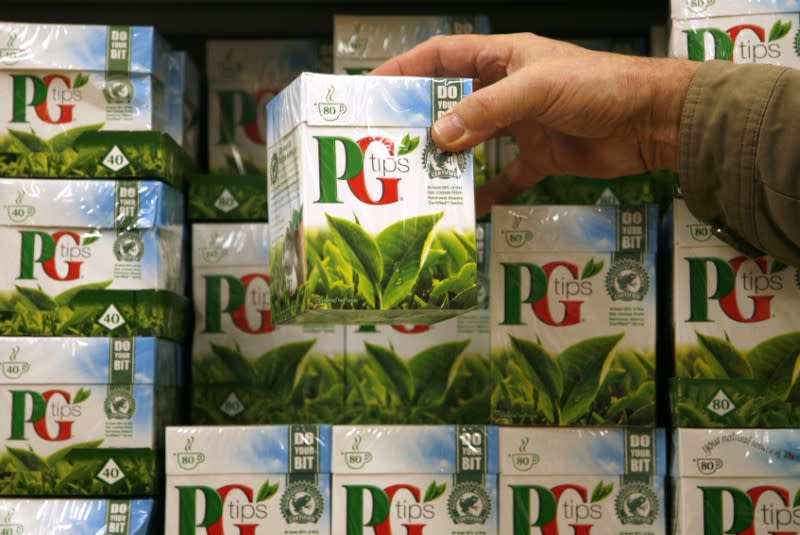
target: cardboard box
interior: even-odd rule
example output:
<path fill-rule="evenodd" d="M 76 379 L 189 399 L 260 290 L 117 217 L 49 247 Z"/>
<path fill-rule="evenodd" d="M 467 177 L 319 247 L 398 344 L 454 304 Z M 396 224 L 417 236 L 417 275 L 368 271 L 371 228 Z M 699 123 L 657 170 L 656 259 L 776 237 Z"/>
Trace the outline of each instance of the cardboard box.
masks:
<path fill-rule="evenodd" d="M 466 531 L 478 535 L 497 535 L 498 502 L 497 473 L 497 429 L 490 426 L 444 426 L 334 426 L 332 454 L 333 487 L 332 494 L 335 506 L 332 516 L 332 535 L 366 535 L 376 529 L 387 532 L 434 533 L 438 535 L 455 535 Z"/>
<path fill-rule="evenodd" d="M 165 533 L 204 534 L 214 525 L 220 532 L 267 533 L 285 535 L 300 533 L 312 535 L 329 535 L 332 510 L 330 483 L 330 457 L 331 431 L 329 426 L 290 426 L 208 427 L 173 427 L 167 429 L 166 460 L 167 481 Z"/>
<path fill-rule="evenodd" d="M 800 347 L 797 313 L 800 308 L 800 271 L 768 257 L 750 259 L 716 237 L 710 226 L 697 220 L 682 201 L 676 200 L 673 206 L 672 225 L 672 316 L 676 379 L 672 386 L 674 423 L 682 427 L 794 427 L 800 423 L 797 406 L 796 360 Z"/>
<path fill-rule="evenodd" d="M 673 476 L 675 511 L 673 533 L 677 535 L 721 535 L 725 533 L 748 533 L 759 535 L 796 533 L 800 527 L 796 498 L 800 482 L 800 449 L 800 435 L 796 429 L 730 429 L 678 429 L 674 431 Z"/>
<path fill-rule="evenodd" d="M 492 213 L 491 328 L 493 373 L 500 378 L 492 398 L 492 423 L 504 424 L 569 425 L 655 424 L 656 279 L 655 275 L 658 211 L 656 206 L 623 207 L 609 206 L 494 206 Z"/>
<path fill-rule="evenodd" d="M 267 223 L 235 224 L 193 224 L 194 303 L 196 315 L 192 362 L 193 374 L 193 422 L 207 424 L 304 423 L 340 421 L 345 390 L 344 367 L 345 334 L 343 325 L 306 326 L 294 325 L 276 326 L 272 323 Z"/>
<path fill-rule="evenodd" d="M 504 428 L 500 428 L 500 533 L 511 535 L 527 535 L 557 533 L 591 534 L 596 532 L 606 534 L 640 533 L 666 535 L 668 511 L 665 499 L 666 443 L 663 429 L 645 428 Z"/>
<path fill-rule="evenodd" d="M 670 38 L 670 56 L 700 61 L 715 60 L 724 60 L 742 64 L 762 63 L 792 67 L 800 67 L 800 58 L 797 54 L 795 44 L 795 36 L 800 25 L 800 7 L 795 7 L 794 12 L 740 16 L 716 17 L 703 19 L 673 20 Z"/>
<path fill-rule="evenodd" d="M 181 420 L 180 388 L 182 381 L 182 362 L 180 345 L 155 338 L 28 338 L 0 337 L 0 412 L 8 416 L 9 431 L 3 438 L 4 449 L 0 462 L 0 491 L 1 495 L 102 496 L 152 495 L 159 491 L 160 450 L 163 446 L 163 427 Z"/>
<path fill-rule="evenodd" d="M 338 323 L 434 323 L 476 307 L 477 283 L 475 275 L 475 219 L 471 152 L 442 153 L 428 136 L 433 121 L 471 91 L 471 80 L 459 79 L 317 75 L 305 73 L 269 103 L 268 158 L 271 162 L 268 177 L 273 316 L 277 323 L 293 322 Z M 468 251 L 463 265 L 450 266 L 448 242 Z"/>

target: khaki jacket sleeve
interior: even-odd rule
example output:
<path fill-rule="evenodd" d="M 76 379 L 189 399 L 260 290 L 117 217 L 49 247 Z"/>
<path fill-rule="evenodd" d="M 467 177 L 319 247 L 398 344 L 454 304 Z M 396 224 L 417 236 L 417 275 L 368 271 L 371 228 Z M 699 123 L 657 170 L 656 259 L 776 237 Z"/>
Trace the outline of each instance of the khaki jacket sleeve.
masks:
<path fill-rule="evenodd" d="M 713 61 L 700 66 L 689 88 L 682 114 L 679 138 L 679 161 L 680 185 L 689 210 L 701 220 L 718 225 L 767 254 L 792 265 L 800 266 L 800 70 L 764 65 L 736 65 L 726 62 Z"/>

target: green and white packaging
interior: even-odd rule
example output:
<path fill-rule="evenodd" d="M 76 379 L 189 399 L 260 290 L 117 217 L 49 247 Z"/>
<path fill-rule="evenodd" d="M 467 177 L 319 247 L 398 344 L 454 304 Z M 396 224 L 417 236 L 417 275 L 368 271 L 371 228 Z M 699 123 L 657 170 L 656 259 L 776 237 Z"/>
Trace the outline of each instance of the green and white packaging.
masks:
<path fill-rule="evenodd" d="M 0 240 L 8 246 L 10 256 L 0 269 L 0 289 L 7 300 L 21 300 L 38 306 L 66 304 L 78 289 L 156 289 L 183 293 L 185 269 L 182 262 L 184 205 L 182 195 L 171 187 L 157 181 L 90 181 L 47 179 L 0 179 Z"/>
<path fill-rule="evenodd" d="M 331 428 L 324 425 L 293 425 L 287 426 L 211 427 L 171 427 L 166 430 L 166 511 L 165 534 L 198 535 L 209 533 L 250 533 L 329 535 L 332 510 L 330 483 L 330 465 Z"/>
<path fill-rule="evenodd" d="M 500 452 L 500 522 L 499 533 L 506 535 L 540 535 L 561 534 L 589 535 L 595 533 L 606 535 L 666 535 L 668 511 L 665 501 L 666 445 L 664 429 L 649 428 L 538 428 L 503 428 L 499 430 Z"/>
<path fill-rule="evenodd" d="M 677 199 L 673 206 L 672 312 L 676 380 L 673 384 L 673 417 L 677 425 L 684 427 L 792 427 L 800 425 L 800 407 L 796 377 L 797 357 L 800 352 L 800 332 L 796 315 L 800 307 L 800 271 L 769 257 L 750 259 L 714 236 L 711 227 L 693 217 L 683 201 Z"/>
<path fill-rule="evenodd" d="M 374 533 L 405 533 L 447 535 L 470 533 L 474 535 L 494 535 L 498 533 L 497 440 L 497 428 L 490 426 L 334 426 L 332 452 L 332 496 L 334 505 L 331 535 L 366 535 Z"/>
<path fill-rule="evenodd" d="M 152 27 L 121 26 L 35 24 L 2 22 L 0 28 L 0 94 L 6 95 L 8 105 L 0 107 L 0 152 L 24 153 L 45 144 L 53 151 L 64 150 L 79 133 L 88 130 L 165 130 L 168 125 L 166 87 L 168 76 L 168 45 Z"/>
<path fill-rule="evenodd" d="M 493 374 L 499 379 L 492 395 L 492 423 L 503 424 L 569 425 L 655 425 L 655 380 L 656 298 L 655 258 L 657 238 L 658 208 L 654 205 L 631 207 L 607 206 L 493 206 L 490 305 Z"/>
<path fill-rule="evenodd" d="M 154 519 L 154 512 L 157 507 L 153 499 L 68 499 L 46 498 L 0 498 L 0 534 L 9 535 L 71 533 L 82 533 L 96 535 L 104 534 L 133 535 L 147 535 L 155 531 L 157 523 Z"/>
<path fill-rule="evenodd" d="M 383 16 L 358 15 L 334 15 L 334 74 L 365 74 L 386 61 L 437 35 L 466 34 L 489 34 L 489 21 L 487 16 Z"/>
<path fill-rule="evenodd" d="M 471 152 L 442 153 L 428 136 L 433 121 L 471 92 L 471 80 L 388 77 L 319 75 L 305 73 L 268 104 L 268 197 L 273 316 L 277 323 L 434 323 L 476 307 L 477 296 L 474 196 Z M 450 242 L 472 253 L 463 265 L 455 266 L 448 254 Z"/>
<path fill-rule="evenodd" d="M 0 495 L 101 496 L 149 495 L 158 492 L 160 463 L 159 449 L 163 444 L 163 427 L 180 420 L 181 350 L 178 344 L 153 338 L 26 338 L 0 337 L 0 414 L 5 415 L 6 427 L 0 459 Z"/>
<path fill-rule="evenodd" d="M 404 424 L 466 423 L 487 424 L 489 420 L 489 399 L 493 385 L 490 369 L 489 354 L 490 339 L 489 334 L 489 224 L 479 222 L 476 228 L 479 290 L 478 309 L 432 325 L 369 325 L 348 327 L 346 339 L 346 398 L 348 419 L 356 419 L 361 423 Z"/>
<path fill-rule="evenodd" d="M 688 19 L 727 16 L 794 12 L 798 12 L 798 4 L 793 0 L 671 0 L 671 18 L 676 19 Z"/>
<path fill-rule="evenodd" d="M 211 175 L 205 174 L 189 176 L 188 205 L 188 219 L 193 222 L 223 222 L 227 221 L 242 222 L 264 222 L 268 221 L 266 189 L 266 175 Z"/>
<path fill-rule="evenodd" d="M 264 158 L 266 123 L 266 105 L 268 101 L 304 71 L 319 72 L 330 72 L 329 50 L 325 50 L 322 42 L 315 40 L 278 40 L 224 41 L 212 40 L 207 43 L 207 59 L 206 72 L 209 83 L 208 103 L 209 125 L 208 132 L 209 168 L 212 173 L 248 175 L 253 174 L 265 175 L 266 167 Z"/>
<path fill-rule="evenodd" d="M 670 56 L 700 61 L 715 60 L 725 60 L 743 64 L 764 63 L 792 67 L 800 67 L 800 59 L 795 38 L 800 24 L 800 6 L 795 5 L 794 12 L 706 18 L 701 19 L 673 20 L 670 38 L 669 51 Z"/>
<path fill-rule="evenodd" d="M 344 397 L 344 327 L 336 325 L 310 326 L 289 325 L 277 327 L 273 324 L 270 309 L 270 285 L 267 223 L 227 224 L 193 224 L 193 293 L 196 315 L 192 360 L 193 376 L 193 422 L 205 424 L 305 423 L 339 421 Z"/>
<path fill-rule="evenodd" d="M 674 444 L 672 469 L 674 492 L 673 534 L 678 535 L 712 535 L 735 534 L 764 535 L 790 535 L 800 531 L 800 504 L 797 497 L 800 490 L 800 432 L 796 429 L 730 429 L 676 429 L 673 435 Z"/>

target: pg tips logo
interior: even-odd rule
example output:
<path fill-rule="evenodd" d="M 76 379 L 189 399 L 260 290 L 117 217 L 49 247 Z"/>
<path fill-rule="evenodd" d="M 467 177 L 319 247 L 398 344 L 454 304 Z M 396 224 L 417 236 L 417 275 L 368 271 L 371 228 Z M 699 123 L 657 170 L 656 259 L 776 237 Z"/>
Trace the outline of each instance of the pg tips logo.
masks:
<path fill-rule="evenodd" d="M 788 489 L 775 485 L 760 485 L 745 490 L 730 486 L 698 486 L 702 493 L 703 535 L 798 535 L 800 531 L 800 499 L 796 492 L 793 499 Z"/>
<path fill-rule="evenodd" d="M 89 83 L 89 76 L 84 73 L 79 73 L 73 78 L 61 73 L 55 73 L 41 76 L 30 74 L 11 74 L 12 82 L 12 123 L 19 123 L 28 124 L 32 116 L 44 123 L 52 125 L 64 125 L 74 122 L 74 107 L 84 99 L 83 88 Z M 31 117 L 29 110 L 34 113 Z"/>
<path fill-rule="evenodd" d="M 280 486 L 278 482 L 272 483 L 267 479 L 256 493 L 249 485 L 234 483 L 215 488 L 199 485 L 175 486 L 179 496 L 178 509 L 178 535 L 256 535 L 258 529 L 269 516 L 268 501 L 277 494 Z"/>
<path fill-rule="evenodd" d="M 11 390 L 11 428 L 8 440 L 26 440 L 30 437 L 27 432 L 30 426 L 37 438 L 50 442 L 56 442 L 65 441 L 73 438 L 73 427 L 77 418 L 82 417 L 82 404 L 91 396 L 91 390 L 82 387 L 74 394 L 66 390 L 60 389 L 54 389 L 41 392 L 30 390 Z"/>
<path fill-rule="evenodd" d="M 217 145 L 236 145 L 237 132 L 243 132 L 248 140 L 260 146 L 266 146 L 264 134 L 266 130 L 266 114 L 262 110 L 266 110 L 266 104 L 281 90 L 278 88 L 262 88 L 252 92 L 236 89 L 217 90 L 217 96 L 218 106 L 220 114 L 220 124 Z"/>
<path fill-rule="evenodd" d="M 536 319 L 548 326 L 561 327 L 577 325 L 582 321 L 581 309 L 585 301 L 593 295 L 594 291 L 592 279 L 603 270 L 604 261 L 590 258 L 582 268 L 570 261 L 560 260 L 547 263 L 541 266 L 532 263 L 520 262 L 500 262 L 503 268 L 504 312 L 502 325 L 527 325 L 523 320 L 523 305 L 530 305 Z"/>
<path fill-rule="evenodd" d="M 319 196 L 315 203 L 330 204 L 344 204 L 340 198 L 339 183 L 344 182 L 355 199 L 365 204 L 378 206 L 394 204 L 401 200 L 399 186 L 400 181 L 411 172 L 412 164 L 409 155 L 415 151 L 419 144 L 419 136 L 412 137 L 407 133 L 398 144 L 392 138 L 381 136 L 368 136 L 355 140 L 340 136 L 313 136 L 318 145 L 319 165 Z"/>
<path fill-rule="evenodd" d="M 346 492 L 346 535 L 426 535 L 425 527 L 436 517 L 435 502 L 444 495 L 447 487 L 445 482 L 439 483 L 432 481 L 423 493 L 420 487 L 412 484 L 401 483 L 382 488 L 374 485 L 362 484 L 343 485 Z M 463 506 L 469 509 L 472 504 L 466 504 Z M 370 519 L 363 524 L 365 518 Z"/>
<path fill-rule="evenodd" d="M 590 494 L 588 487 L 577 484 L 566 483 L 549 488 L 538 485 L 511 485 L 513 509 L 513 535 L 599 535 L 604 532 L 602 526 L 593 531 L 604 518 L 604 502 L 614 491 L 614 483 L 599 481 Z"/>
<path fill-rule="evenodd" d="M 783 291 L 784 285 L 783 274 L 788 268 L 787 264 L 777 261 L 770 262 L 764 257 L 753 260 L 742 255 L 726 261 L 717 257 L 689 257 L 685 259 L 689 265 L 689 281 L 690 315 L 687 322 L 706 322 L 715 321 L 715 315 L 711 314 L 710 302 L 716 301 L 724 317 L 739 323 L 756 323 L 766 321 L 772 318 L 771 304 L 777 292 Z"/>
<path fill-rule="evenodd" d="M 40 274 L 37 265 L 41 267 L 41 273 L 52 280 L 57 281 L 75 281 L 81 277 L 81 271 L 84 261 L 92 258 L 92 245 L 100 239 L 100 235 L 96 234 L 82 235 L 72 230 L 65 230 L 49 233 L 44 231 L 20 230 L 21 240 L 20 268 L 18 280 L 36 280 Z"/>
<path fill-rule="evenodd" d="M 763 27 L 756 24 L 739 24 L 724 30 L 712 27 L 694 28 L 684 31 L 687 38 L 688 57 L 693 60 L 704 61 L 713 59 L 732 61 L 738 63 L 754 63 L 767 62 L 780 58 L 783 53 L 781 40 L 792 31 L 792 21 L 785 21 L 778 19 L 768 31 Z"/>
<path fill-rule="evenodd" d="M 226 317 L 231 321 L 235 329 L 246 334 L 258 335 L 274 331 L 275 327 L 271 322 L 269 275 L 264 273 L 250 273 L 239 277 L 232 275 L 203 275 L 206 296 L 204 333 L 220 333 L 225 332 L 223 324 Z"/>

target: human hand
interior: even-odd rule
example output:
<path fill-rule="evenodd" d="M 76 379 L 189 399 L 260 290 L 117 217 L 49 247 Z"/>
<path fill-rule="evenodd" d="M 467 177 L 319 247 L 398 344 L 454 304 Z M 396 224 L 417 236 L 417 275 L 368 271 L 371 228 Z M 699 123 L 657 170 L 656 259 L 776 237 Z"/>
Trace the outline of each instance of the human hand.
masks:
<path fill-rule="evenodd" d="M 433 140 L 443 149 L 453 151 L 464 150 L 498 134 L 511 133 L 519 145 L 520 156 L 476 192 L 476 212 L 482 216 L 495 204 L 513 197 L 548 175 L 573 175 L 603 178 L 611 178 L 658 169 L 676 170 L 679 123 L 688 86 L 699 63 L 686 60 L 646 58 L 590 51 L 574 45 L 529 34 L 487 36 L 469 35 L 435 37 L 373 70 L 372 74 L 475 78 L 478 89 L 432 125 Z"/>

